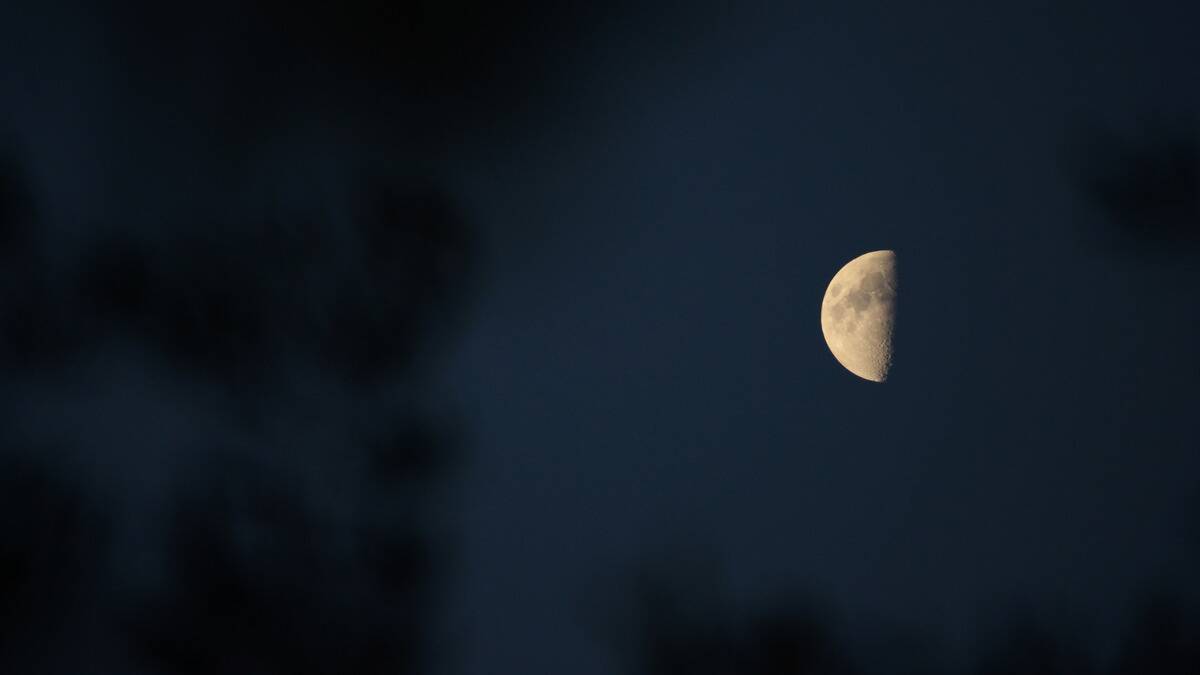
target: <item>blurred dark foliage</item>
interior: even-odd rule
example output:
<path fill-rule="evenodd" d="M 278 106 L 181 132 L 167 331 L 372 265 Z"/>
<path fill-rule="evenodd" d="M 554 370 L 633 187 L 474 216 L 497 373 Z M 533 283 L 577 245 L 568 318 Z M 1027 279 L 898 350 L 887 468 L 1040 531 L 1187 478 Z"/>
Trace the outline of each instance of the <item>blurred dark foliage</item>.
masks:
<path fill-rule="evenodd" d="M 172 43 L 201 37 L 193 28 L 199 26 L 244 39 L 267 70 L 288 64 L 280 59 L 301 59 L 300 63 L 319 63 L 345 76 L 411 83 L 424 88 L 458 89 L 511 64 L 516 51 L 533 45 L 540 32 L 562 9 L 559 3 L 537 0 L 494 4 L 480 0 L 348 0 L 338 3 L 266 0 L 249 4 L 224 1 L 164 5 L 143 0 L 126 0 L 113 3 L 112 20 L 119 26 L 138 30 L 139 40 L 130 45 L 171 54 Z M 146 58 L 138 61 L 150 67 L 164 67 L 172 64 Z"/>
<path fill-rule="evenodd" d="M 75 610 L 88 582 L 103 563 L 106 549 L 106 522 L 91 510 L 80 488 L 60 480 L 52 468 L 15 451 L 10 443 L 0 450 L 0 671 L 9 672 L 7 664 L 20 663 L 31 655 L 45 652 L 55 638 L 61 638 L 65 617 Z"/>
<path fill-rule="evenodd" d="M 7 260 L 25 248 L 29 243 L 31 234 L 30 230 L 33 217 L 32 198 L 28 191 L 28 187 L 16 162 L 10 157 L 0 158 L 0 257 Z"/>
<path fill-rule="evenodd" d="M 363 196 L 349 241 L 312 226 L 283 227 L 276 224 L 238 228 L 190 228 L 158 249 L 127 234 L 109 233 L 86 253 L 74 285 L 89 312 L 102 322 L 135 332 L 181 365 L 197 371 L 244 377 L 270 365 L 272 355 L 289 349 L 321 362 L 357 383 L 370 384 L 415 365 L 413 359 L 438 330 L 440 320 L 452 315 L 468 279 L 472 253 L 466 231 L 444 195 L 430 187 L 397 189 L 377 181 Z"/>
<path fill-rule="evenodd" d="M 449 429 L 432 423 L 427 418 L 411 415 L 387 422 L 379 433 L 373 434 L 365 440 L 368 456 L 368 474 L 373 482 L 384 488 L 406 486 L 415 483 L 428 483 L 443 475 L 456 458 L 457 441 Z"/>
<path fill-rule="evenodd" d="M 260 393 L 287 386 L 289 368 L 310 369 L 368 402 L 381 383 L 402 387 L 408 394 L 330 435 L 328 458 L 358 457 L 357 488 L 333 504 L 301 479 L 323 460 L 288 448 L 210 452 L 173 492 L 164 541 L 147 532 L 136 540 L 163 548 L 166 580 L 150 598 L 122 598 L 119 607 L 103 606 L 127 637 L 129 657 L 153 673 L 403 674 L 425 672 L 439 582 L 446 563 L 426 503 L 454 464 L 457 431 L 424 411 L 422 378 L 463 304 L 472 255 L 470 234 L 446 196 L 429 183 L 399 186 L 382 179 L 366 181 L 343 227 L 305 222 L 244 223 L 237 226 L 179 226 L 166 237 L 146 237 L 117 227 L 102 231 L 66 274 L 51 280 L 36 247 L 36 213 L 17 171 L 0 174 L 3 292 L 0 296 L 1 356 L 16 386 L 116 334 L 132 339 L 184 383 L 197 379 L 237 384 L 253 379 Z M 45 650 L 73 643 L 60 629 L 91 573 L 105 569 L 96 559 L 99 533 L 83 491 L 58 483 L 69 470 L 27 463 L 28 451 L 0 456 L 0 673 L 28 671 L 46 663 Z"/>
<path fill-rule="evenodd" d="M 404 129 L 420 129 L 422 133 L 406 136 L 408 146 L 428 142 L 431 151 L 459 142 L 458 131 L 488 127 L 548 93 L 555 70 L 577 35 L 612 3 L 558 3 L 541 0 L 501 3 L 478 0 L 350 0 L 335 2 L 265 0 L 253 3 L 220 0 L 163 4 L 138 0 L 119 0 L 97 15 L 119 39 L 112 44 L 140 94 L 160 109 L 183 109 L 210 124 L 224 160 L 236 161 L 242 156 L 238 147 L 256 142 L 295 114 L 286 108 L 298 99 L 306 101 L 306 113 L 352 117 L 341 124 L 388 118 L 390 131 L 402 116 Z M 336 94 L 313 100 L 304 97 L 315 88 Z"/>
<path fill-rule="evenodd" d="M 785 675 L 793 673 L 827 673 L 831 675 L 849 675 L 855 672 L 845 651 L 839 647 L 834 635 L 819 615 L 802 607 L 788 607 L 771 611 L 755 619 L 751 631 L 753 642 L 750 647 L 751 661 L 747 670 L 768 675 Z"/>
<path fill-rule="evenodd" d="M 263 470 L 224 464 L 181 502 L 173 515 L 168 544 L 173 577 L 168 590 L 141 609 L 131 628 L 143 661 L 162 672 L 186 674 L 216 673 L 395 674 L 423 672 L 423 648 L 436 578 L 433 555 L 425 538 L 413 528 L 359 526 L 347 533 L 347 543 L 332 547 L 331 525 L 296 498 L 296 486 Z"/>
<path fill-rule="evenodd" d="M 1176 248 L 1200 244 L 1200 121 L 1186 116 L 1180 123 L 1162 121 L 1148 125 L 1137 133 L 1119 134 L 1092 132 L 1080 143 L 1084 150 L 1078 154 L 1084 163 L 1081 172 L 1085 195 L 1125 237 L 1125 241 Z"/>
<path fill-rule="evenodd" d="M 350 288 L 339 288 L 330 321 L 335 328 L 321 338 L 324 357 L 360 381 L 370 381 L 396 367 L 413 367 L 412 357 L 425 353 L 421 348 L 438 317 L 433 312 L 445 312 L 461 294 L 470 269 L 471 252 L 465 230 L 445 195 L 428 187 L 401 193 L 375 183 L 363 197 L 361 210 L 354 216 L 362 229 L 361 275 Z"/>
<path fill-rule="evenodd" d="M 27 178 L 17 163 L 7 156 L 0 163 L 0 290 L 0 365 L 0 369 L 49 366 L 61 360 L 62 355 L 78 345 L 79 335 L 64 326 L 66 308 L 56 298 L 36 241 L 36 212 Z"/>
<path fill-rule="evenodd" d="M 1186 609 L 1185 601 L 1156 596 L 1127 624 L 1115 662 L 1098 666 L 1082 646 L 1029 620 L 1015 620 L 990 636 L 963 670 L 947 669 L 936 653 L 908 653 L 903 662 L 888 663 L 884 668 L 841 633 L 837 617 L 812 602 L 798 600 L 749 611 L 738 611 L 728 604 L 698 600 L 713 595 L 714 583 L 680 584 L 679 579 L 696 579 L 690 571 L 675 571 L 667 578 L 641 577 L 634 585 L 633 631 L 623 648 L 632 672 L 653 675 L 846 675 L 872 673 L 931 673 L 977 675 L 1177 675 L 1200 672 L 1200 615 Z"/>
<path fill-rule="evenodd" d="M 502 3 L 468 0 L 441 1 L 435 0 L 354 0 L 333 4 L 307 0 L 297 3 L 264 3 L 262 16 L 266 21 L 285 8 L 293 15 L 292 31 L 286 35 L 299 48 L 312 51 L 321 62 L 337 64 L 361 75 L 400 79 L 424 90 L 458 89 L 471 82 L 492 79 L 519 59 L 519 51 L 547 37 L 538 33 L 551 22 L 553 13 L 562 10 L 562 4 L 542 0 Z"/>
<path fill-rule="evenodd" d="M 741 611 L 722 597 L 721 585 L 709 576 L 716 572 L 709 566 L 694 568 L 673 554 L 674 564 L 636 573 L 628 603 L 601 599 L 604 609 L 600 610 L 601 632 L 612 638 L 628 665 L 628 672 L 650 675 L 783 675 L 801 673 L 824 673 L 830 675 L 852 675 L 858 672 L 827 611 L 806 599 L 778 598 L 769 607 L 750 612 Z"/>
<path fill-rule="evenodd" d="M 1200 672 L 1200 622 L 1195 614 L 1186 610 L 1183 604 L 1164 595 L 1151 598 L 1144 604 L 1121 646 L 1121 651 L 1113 673 L 1117 675 L 1133 675 L 1137 673 L 1151 673 L 1163 675 L 1180 675 Z"/>
<path fill-rule="evenodd" d="M 973 671 L 978 675 L 1008 675 L 1016 673 L 1025 673 L 1029 675 L 1053 675 L 1069 673 L 1084 675 L 1098 672 L 1089 659 L 1078 647 L 1067 640 L 1061 639 L 1032 620 L 1015 620 L 990 643 L 985 645 Z"/>

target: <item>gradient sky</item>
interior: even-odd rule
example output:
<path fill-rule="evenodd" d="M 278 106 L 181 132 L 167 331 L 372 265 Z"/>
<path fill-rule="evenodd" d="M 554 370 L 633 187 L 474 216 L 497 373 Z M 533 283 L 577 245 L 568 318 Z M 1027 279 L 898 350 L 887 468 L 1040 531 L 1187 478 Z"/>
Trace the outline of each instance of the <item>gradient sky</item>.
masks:
<path fill-rule="evenodd" d="M 1196 5 L 1182 2 L 1001 3 L 986 11 L 958 6 L 919 10 L 890 3 L 762 3 L 645 3 L 513 22 L 514 43 L 494 53 L 500 74 L 428 95 L 374 91 L 387 72 L 341 78 L 337 69 L 263 71 L 253 53 L 200 37 L 177 45 L 115 12 L 62 8 L 0 12 L 0 122 L 30 165 L 55 257 L 66 259 L 94 236 L 76 223 L 118 223 L 150 236 L 172 218 L 327 210 L 366 162 L 437 180 L 476 230 L 484 256 L 461 328 L 438 363 L 437 393 L 464 423 L 467 449 L 447 502 L 457 560 L 446 590 L 445 647 L 448 673 L 622 673 L 589 616 L 595 594 L 623 570 L 691 545 L 715 558 L 734 601 L 748 606 L 795 589 L 824 601 L 853 628 L 902 623 L 959 651 L 1010 608 L 1028 607 L 1050 623 L 1072 626 L 1100 648 L 1149 588 L 1195 593 L 1200 554 L 1200 456 L 1195 432 L 1198 248 L 1116 228 L 1082 188 L 1091 167 L 1078 142 L 1092 129 L 1140 139 L 1150 125 L 1200 111 Z M 897 251 L 901 271 L 896 364 L 886 385 L 867 383 L 842 370 L 823 344 L 817 315 L 827 281 L 849 258 L 884 247 Z M 166 438 L 194 433 L 197 422 L 171 422 L 123 365 L 121 415 L 156 420 Z M 302 375 L 306 406 L 345 405 L 341 395 Z M 120 428 L 95 437 L 138 467 L 144 456 L 117 447 Z M 227 8 L 208 17 L 218 35 L 233 35 Z M 113 418 L 113 412 L 80 402 L 80 419 Z M 275 433 L 305 435 L 280 421 Z"/>

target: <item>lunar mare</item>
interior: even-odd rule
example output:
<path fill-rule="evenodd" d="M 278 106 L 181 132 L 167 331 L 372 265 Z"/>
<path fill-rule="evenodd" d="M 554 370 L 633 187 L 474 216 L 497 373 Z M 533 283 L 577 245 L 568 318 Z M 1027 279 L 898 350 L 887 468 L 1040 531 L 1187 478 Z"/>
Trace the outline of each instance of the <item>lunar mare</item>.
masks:
<path fill-rule="evenodd" d="M 821 325 L 826 342 L 834 356 L 846 369 L 862 378 L 877 382 L 885 382 L 892 364 L 897 290 L 896 256 L 892 250 L 882 250 L 864 254 L 852 260 L 840 269 L 830 282 L 823 299 L 821 313 Z"/>

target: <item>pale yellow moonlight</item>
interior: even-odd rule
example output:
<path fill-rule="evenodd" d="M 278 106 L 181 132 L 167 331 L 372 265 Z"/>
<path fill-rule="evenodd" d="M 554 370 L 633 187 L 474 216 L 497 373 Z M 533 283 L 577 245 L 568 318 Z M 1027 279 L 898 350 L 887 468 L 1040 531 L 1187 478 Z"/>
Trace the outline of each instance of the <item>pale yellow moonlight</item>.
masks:
<path fill-rule="evenodd" d="M 897 277 L 896 255 L 890 249 L 866 253 L 852 260 L 840 269 L 830 282 L 823 299 L 821 313 L 821 325 L 825 340 L 834 356 L 847 370 L 867 380 L 883 382 L 887 379 L 893 358 L 893 333 L 896 315 Z"/>

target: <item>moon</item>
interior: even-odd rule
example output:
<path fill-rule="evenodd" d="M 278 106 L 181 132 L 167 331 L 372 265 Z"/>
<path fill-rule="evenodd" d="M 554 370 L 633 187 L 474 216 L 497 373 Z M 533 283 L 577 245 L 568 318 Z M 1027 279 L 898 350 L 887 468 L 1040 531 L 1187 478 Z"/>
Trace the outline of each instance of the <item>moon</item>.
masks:
<path fill-rule="evenodd" d="M 876 382 L 886 382 L 893 358 L 893 331 L 895 323 L 897 288 L 896 254 L 890 250 L 879 250 L 863 254 L 844 265 L 833 278 L 826 289 L 821 310 L 821 326 L 827 345 L 840 364 L 859 377 Z"/>

